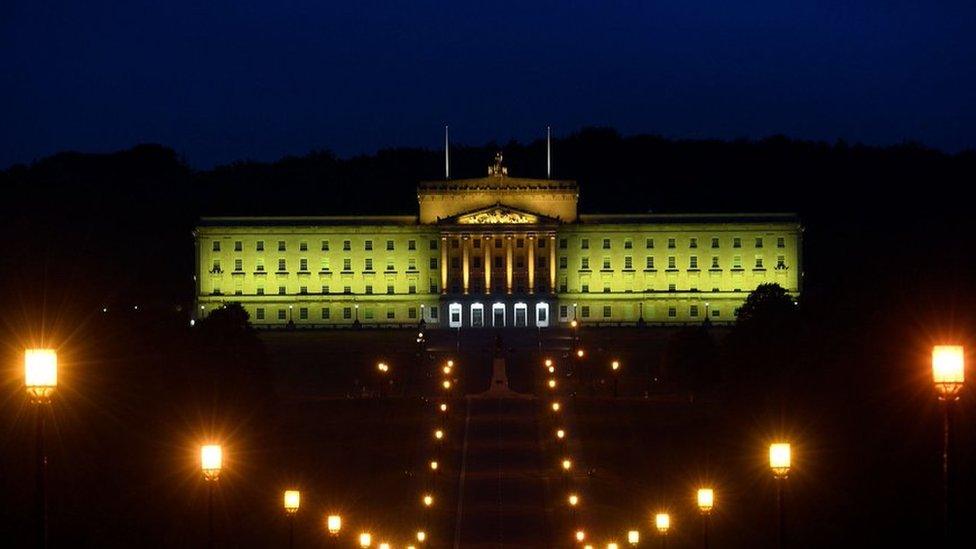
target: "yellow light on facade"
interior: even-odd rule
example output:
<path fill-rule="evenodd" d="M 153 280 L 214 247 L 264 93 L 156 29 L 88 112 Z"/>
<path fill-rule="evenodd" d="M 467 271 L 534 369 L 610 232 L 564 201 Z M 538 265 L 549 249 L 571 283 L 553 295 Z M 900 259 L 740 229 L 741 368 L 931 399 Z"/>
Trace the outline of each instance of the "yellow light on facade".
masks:
<path fill-rule="evenodd" d="M 616 371 L 619 370 L 620 366 L 620 365 L 619 361 L 615 360 L 613 362 L 612 360 L 611 367 L 612 371 Z"/>
<path fill-rule="evenodd" d="M 448 390 L 451 388 L 452 384 L 450 380 L 444 380 L 442 383 L 442 385 L 443 389 Z"/>
<path fill-rule="evenodd" d="M 627 535 L 628 543 L 632 545 L 638 545 L 640 538 L 639 531 L 635 530 L 630 530 Z"/>
<path fill-rule="evenodd" d="M 434 501 L 434 500 L 433 496 L 429 494 L 425 494 L 422 499 L 424 506 L 429 507 L 433 505 Z"/>
<path fill-rule="evenodd" d="M 439 410 L 442 412 L 447 412 L 448 410 L 448 405 L 445 403 L 441 403 L 439 406 Z"/>
<path fill-rule="evenodd" d="M 564 471 L 569 471 L 572 467 L 572 461 L 569 459 L 563 459 L 561 463 L 561 466 Z"/>
<path fill-rule="evenodd" d="M 359 535 L 359 543 L 360 547 L 370 547 L 372 543 L 372 538 L 371 534 L 367 532 L 364 532 Z"/>
<path fill-rule="evenodd" d="M 58 381 L 57 371 L 58 367 L 56 350 L 50 349 L 27 349 L 25 353 L 24 365 L 25 385 L 28 394 L 33 401 L 47 401 L 55 391 Z"/>
<path fill-rule="evenodd" d="M 583 349 L 579 349 L 576 353 L 578 358 L 583 358 L 585 354 L 584 350 Z"/>
<path fill-rule="evenodd" d="M 551 404 L 551 408 L 553 412 L 559 412 L 559 411 L 561 407 L 560 402 L 556 401 Z"/>
<path fill-rule="evenodd" d="M 286 513 L 293 514 L 299 510 L 300 506 L 300 491 L 296 490 L 285 490 L 283 498 L 283 503 Z"/>
<path fill-rule="evenodd" d="M 341 515 L 329 515 L 327 518 L 327 529 L 331 536 L 336 536 L 340 532 L 342 525 Z"/>
<path fill-rule="evenodd" d="M 425 531 L 421 530 L 416 532 L 416 538 L 418 542 L 422 543 L 426 541 L 427 535 Z"/>
<path fill-rule="evenodd" d="M 769 451 L 769 461 L 770 467 L 775 477 L 780 478 L 787 478 L 791 465 L 791 448 L 790 443 L 779 442 L 770 444 Z"/>
<path fill-rule="evenodd" d="M 957 345 L 938 345 L 933 347 L 932 354 L 932 367 L 933 379 L 939 398 L 954 400 L 958 395 L 964 384 L 965 372 L 964 347 Z"/>
<path fill-rule="evenodd" d="M 207 445 L 202 445 L 200 454 L 201 458 L 201 469 L 206 480 L 215 482 L 218 478 L 222 467 L 222 447 L 218 444 L 209 444 Z"/>
<path fill-rule="evenodd" d="M 429 465 L 431 470 L 434 471 L 436 471 L 438 469 L 439 465 L 437 461 L 436 460 L 432 460 Z"/>
<path fill-rule="evenodd" d="M 567 498 L 569 505 L 574 507 L 577 506 L 580 500 L 577 494 L 573 493 L 574 494 L 570 494 Z"/>
<path fill-rule="evenodd" d="M 434 431 L 434 438 L 437 440 L 442 440 L 444 437 L 444 432 L 440 429 L 438 429 Z"/>
<path fill-rule="evenodd" d="M 655 526 L 658 531 L 663 535 L 667 534 L 670 527 L 670 515 L 667 513 L 657 513 L 655 516 Z"/>
<path fill-rule="evenodd" d="M 700 488 L 697 492 L 697 503 L 701 512 L 706 513 L 710 512 L 714 505 L 714 491 L 710 488 Z"/>
<path fill-rule="evenodd" d="M 557 439 L 563 439 L 565 436 L 565 432 L 563 429 L 559 429 L 556 431 L 556 435 Z"/>
<path fill-rule="evenodd" d="M 552 379 L 549 379 L 547 383 L 549 388 L 551 389 L 555 389 L 557 384 L 556 380 L 551 378 Z"/>
<path fill-rule="evenodd" d="M 575 538 L 577 542 L 582 542 L 586 539 L 586 534 L 584 530 L 580 529 L 575 532 Z"/>

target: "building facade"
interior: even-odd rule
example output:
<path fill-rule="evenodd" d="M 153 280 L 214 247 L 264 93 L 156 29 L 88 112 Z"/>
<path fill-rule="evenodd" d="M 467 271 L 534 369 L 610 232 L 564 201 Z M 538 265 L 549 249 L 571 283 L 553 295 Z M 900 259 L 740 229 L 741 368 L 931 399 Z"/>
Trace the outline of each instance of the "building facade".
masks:
<path fill-rule="evenodd" d="M 775 282 L 797 297 L 801 289 L 802 226 L 793 214 L 676 214 L 586 215 L 577 212 L 578 188 L 574 181 L 509 177 L 499 157 L 485 178 L 423 182 L 418 187 L 418 216 L 332 217 L 204 217 L 195 231 L 196 263 L 196 318 L 230 301 L 242 304 L 257 327 L 327 327 L 367 325 L 450 327 L 548 327 L 576 321 L 586 324 L 672 324 L 732 321 L 748 293 L 763 283 Z"/>

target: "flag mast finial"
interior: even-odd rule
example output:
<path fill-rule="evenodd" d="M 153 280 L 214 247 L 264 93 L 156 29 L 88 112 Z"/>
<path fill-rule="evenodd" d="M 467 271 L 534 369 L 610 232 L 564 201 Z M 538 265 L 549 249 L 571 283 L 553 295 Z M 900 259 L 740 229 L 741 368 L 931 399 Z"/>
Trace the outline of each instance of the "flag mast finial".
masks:
<path fill-rule="evenodd" d="M 445 159 L 445 180 L 450 179 L 450 172 L 449 149 L 449 126 L 445 124 L 444 128 L 445 132 L 444 135 L 445 141 L 444 145 Z"/>
<path fill-rule="evenodd" d="M 551 127 L 547 125 L 547 179 L 551 179 Z"/>

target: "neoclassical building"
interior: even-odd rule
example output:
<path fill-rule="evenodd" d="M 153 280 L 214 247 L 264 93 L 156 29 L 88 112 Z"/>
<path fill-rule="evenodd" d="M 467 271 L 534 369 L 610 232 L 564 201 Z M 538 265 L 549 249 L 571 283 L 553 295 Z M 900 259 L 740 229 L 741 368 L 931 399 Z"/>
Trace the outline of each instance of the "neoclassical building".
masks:
<path fill-rule="evenodd" d="M 509 177 L 499 156 L 485 178 L 420 182 L 417 192 L 420 214 L 404 216 L 240 217 L 204 217 L 194 232 L 196 253 L 196 318 L 227 302 L 241 302 L 257 327 L 330 327 L 354 325 L 417 325 L 422 321 L 429 327 L 546 327 L 577 320 L 584 324 L 670 324 L 732 321 L 748 293 L 762 283 L 775 282 L 798 296 L 802 283 L 801 249 L 802 227 L 794 214 L 675 214 L 589 215 L 577 212 L 579 189 L 574 181 Z"/>

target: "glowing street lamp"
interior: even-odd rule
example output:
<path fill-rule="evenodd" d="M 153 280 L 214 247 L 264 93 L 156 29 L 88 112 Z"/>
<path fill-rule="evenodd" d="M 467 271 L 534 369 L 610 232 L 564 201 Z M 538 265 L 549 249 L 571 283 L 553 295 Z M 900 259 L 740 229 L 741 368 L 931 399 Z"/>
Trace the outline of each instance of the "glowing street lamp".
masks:
<path fill-rule="evenodd" d="M 566 432 L 562 429 L 558 429 L 555 434 L 557 439 L 561 440 L 565 438 Z"/>
<path fill-rule="evenodd" d="M 434 439 L 438 441 L 443 440 L 444 436 L 444 432 L 440 429 L 436 429 L 433 434 L 434 438 Z"/>
<path fill-rule="evenodd" d="M 699 488 L 697 492 L 697 504 L 702 517 L 703 539 L 703 547 L 707 549 L 709 545 L 708 531 L 710 514 L 714 506 L 714 492 L 712 488 Z"/>
<path fill-rule="evenodd" d="M 582 542 L 586 539 L 586 534 L 584 530 L 580 529 L 575 532 L 575 538 L 577 542 Z"/>
<path fill-rule="evenodd" d="M 614 542 L 609 542 L 607 545 L 607 549 L 618 549 L 618 543 Z"/>
<path fill-rule="evenodd" d="M 576 351 L 577 358 L 583 358 L 585 354 L 584 350 L 581 348 Z"/>
<path fill-rule="evenodd" d="M 550 378 L 547 383 L 548 387 L 553 390 L 556 388 L 557 383 L 555 379 L 551 378 Z"/>
<path fill-rule="evenodd" d="M 438 470 L 439 464 L 436 460 L 432 460 L 431 462 L 430 460 L 429 466 L 432 472 L 436 472 Z"/>
<path fill-rule="evenodd" d="M 964 386 L 965 378 L 965 359 L 963 346 L 957 345 L 935 345 L 932 350 L 932 372 L 935 389 L 939 400 L 942 404 L 943 418 L 943 450 L 942 455 L 943 489 L 943 535 L 947 544 L 951 544 L 951 521 L 952 517 L 949 448 L 950 450 L 952 409 Z"/>
<path fill-rule="evenodd" d="M 769 452 L 769 462 L 771 470 L 776 480 L 777 492 L 778 536 L 778 546 L 781 548 L 785 546 L 785 536 L 784 486 L 791 467 L 791 447 L 790 443 L 784 442 L 770 443 Z"/>
<path fill-rule="evenodd" d="M 386 542 L 383 542 L 379 544 L 378 549 L 390 549 L 390 544 Z"/>
<path fill-rule="evenodd" d="M 289 519 L 289 548 L 294 547 L 294 517 L 300 507 L 300 491 L 296 490 L 285 490 L 283 496 L 283 507 Z"/>
<path fill-rule="evenodd" d="M 446 375 L 450 375 L 452 370 L 451 366 L 444 366 L 442 369 L 443 374 Z"/>
<path fill-rule="evenodd" d="M 620 364 L 619 360 L 613 360 L 611 364 L 611 371 L 613 375 L 613 395 L 615 398 L 618 397 L 618 389 Z"/>
<path fill-rule="evenodd" d="M 452 360 L 448 360 L 447 362 L 447 366 L 452 367 L 454 366 L 454 361 Z"/>
<path fill-rule="evenodd" d="M 547 369 L 550 374 L 554 374 L 555 372 L 555 367 L 553 366 L 549 366 Z"/>
<path fill-rule="evenodd" d="M 377 367 L 378 371 L 384 374 L 389 372 L 389 366 L 385 363 L 381 362 L 377 364 Z"/>
<path fill-rule="evenodd" d="M 47 547 L 46 492 L 46 470 L 47 462 L 44 443 L 44 405 L 49 404 L 58 382 L 58 364 L 56 351 L 52 349 L 26 349 L 24 361 L 24 381 L 26 391 L 31 402 L 37 405 L 35 412 L 36 450 L 36 468 L 35 472 L 37 525 L 38 546 Z"/>
<path fill-rule="evenodd" d="M 561 466 L 563 470 L 568 472 L 572 467 L 572 462 L 570 459 L 566 458 L 561 461 Z"/>
<path fill-rule="evenodd" d="M 553 412 L 559 412 L 561 407 L 560 403 L 558 401 L 554 401 L 551 405 L 551 408 Z"/>
<path fill-rule="evenodd" d="M 544 363 L 545 366 L 547 367 L 551 367 L 553 366 L 553 362 L 552 360 L 547 358 Z"/>
<path fill-rule="evenodd" d="M 200 451 L 201 469 L 208 488 L 208 547 L 212 548 L 214 544 L 213 511 L 213 497 L 214 487 L 219 478 L 222 466 L 222 448 L 220 444 L 209 444 L 202 445 Z"/>
<path fill-rule="evenodd" d="M 655 515 L 655 526 L 661 539 L 661 546 L 666 548 L 668 534 L 670 527 L 670 515 L 665 512 L 660 512 Z"/>
<path fill-rule="evenodd" d="M 579 503 L 579 498 L 577 494 L 573 493 L 568 495 L 567 500 L 568 504 L 572 507 L 576 507 Z"/>
<path fill-rule="evenodd" d="M 628 543 L 633 546 L 636 546 L 639 542 L 640 538 L 639 531 L 635 530 L 629 530 L 627 534 Z"/>
<path fill-rule="evenodd" d="M 438 408 L 440 412 L 445 413 L 448 411 L 448 405 L 445 403 L 441 403 Z"/>
<path fill-rule="evenodd" d="M 451 381 L 449 380 L 445 380 L 442 382 L 442 386 L 444 390 L 450 390 L 452 385 Z"/>
<path fill-rule="evenodd" d="M 429 508 L 430 507 L 434 504 L 434 499 L 432 495 L 428 494 L 424 494 L 423 499 L 422 497 L 422 502 L 424 506 Z"/>
<path fill-rule="evenodd" d="M 363 548 L 367 548 L 371 546 L 372 542 L 372 538 L 371 534 L 367 532 L 364 532 L 359 535 L 359 545 Z"/>
<path fill-rule="evenodd" d="M 419 543 L 423 543 L 426 541 L 427 535 L 425 531 L 421 530 L 420 530 L 416 532 L 416 539 Z"/>
<path fill-rule="evenodd" d="M 337 537 L 342 527 L 342 520 L 340 515 L 329 515 L 327 518 L 327 529 L 331 537 Z"/>

